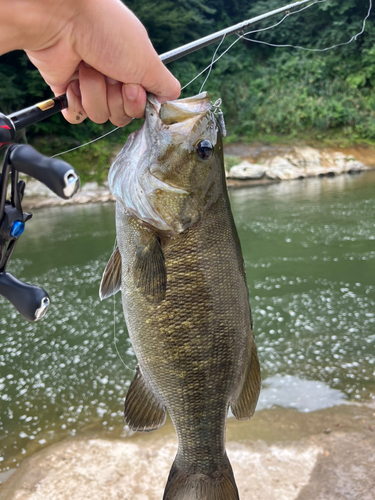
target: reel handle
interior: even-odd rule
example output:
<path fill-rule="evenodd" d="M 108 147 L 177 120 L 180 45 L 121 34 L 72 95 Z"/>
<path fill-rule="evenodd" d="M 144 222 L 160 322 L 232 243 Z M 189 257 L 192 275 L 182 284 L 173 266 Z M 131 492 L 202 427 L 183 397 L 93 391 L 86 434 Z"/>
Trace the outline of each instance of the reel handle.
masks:
<path fill-rule="evenodd" d="M 63 199 L 69 199 L 77 192 L 80 186 L 80 182 L 79 177 L 71 165 L 59 159 L 47 157 L 41 154 L 29 145 L 19 145 L 11 146 L 10 161 L 15 169 L 38 180 L 44 184 L 56 194 Z"/>
<path fill-rule="evenodd" d="M 5 272 L 0 272 L 0 294 L 12 303 L 12 304 L 25 319 L 31 322 L 35 322 L 44 316 L 50 304 L 50 299 L 46 291 L 40 287 L 23 282 L 19 280 L 9 273 Z"/>

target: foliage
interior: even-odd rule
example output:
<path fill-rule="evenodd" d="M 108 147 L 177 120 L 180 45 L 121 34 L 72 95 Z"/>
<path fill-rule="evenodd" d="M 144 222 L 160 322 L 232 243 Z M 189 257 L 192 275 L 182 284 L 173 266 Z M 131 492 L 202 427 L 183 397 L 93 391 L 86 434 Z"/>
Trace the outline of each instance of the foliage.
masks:
<path fill-rule="evenodd" d="M 230 141 L 240 137 L 250 140 L 268 137 L 319 139 L 336 136 L 351 141 L 375 141 L 375 29 L 372 15 L 367 22 L 365 33 L 349 44 L 324 52 L 310 52 L 289 48 L 277 48 L 251 42 L 239 41 L 214 67 L 205 88 L 215 98 L 222 96 Z M 135 12 L 145 25 L 157 51 L 161 53 L 239 21 L 279 7 L 287 2 L 275 0 L 162 0 L 156 3 L 150 0 L 128 0 L 127 5 Z M 255 39 L 273 44 L 289 44 L 313 48 L 322 48 L 346 42 L 355 34 L 359 32 L 368 9 L 368 0 L 326 0 L 289 17 L 277 27 L 250 35 Z M 0 110 L 8 113 L 49 97 L 50 91 L 23 52 L 14 52 L 0 57 Z M 42 150 L 48 152 L 58 136 L 59 146 L 54 149 L 68 149 L 110 130 L 110 125 L 96 125 L 87 120 L 79 126 L 70 126 L 59 115 L 28 129 L 28 139 L 34 142 L 38 140 Z M 205 48 L 169 66 L 184 85 L 210 63 L 215 46 Z M 106 148 L 112 147 L 114 139 L 108 139 L 74 154 L 85 163 L 88 177 L 91 162 L 95 159 L 106 165 L 110 155 Z M 203 75 L 187 88 L 183 95 L 191 95 L 199 91 L 204 78 Z M 276 24 L 283 16 L 279 16 L 256 26 L 256 29 Z M 219 52 L 235 40 L 233 36 L 225 40 Z"/>

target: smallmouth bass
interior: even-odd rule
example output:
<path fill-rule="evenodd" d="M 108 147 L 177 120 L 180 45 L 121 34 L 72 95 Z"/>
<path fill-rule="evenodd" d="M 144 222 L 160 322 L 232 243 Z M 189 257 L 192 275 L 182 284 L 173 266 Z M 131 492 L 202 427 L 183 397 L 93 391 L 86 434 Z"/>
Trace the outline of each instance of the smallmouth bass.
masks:
<path fill-rule="evenodd" d="M 139 363 L 125 400 L 125 421 L 132 430 L 151 431 L 163 425 L 168 410 L 178 436 L 178 451 L 165 488 L 164 500 L 239 500 L 233 472 L 225 451 L 225 425 L 229 406 L 237 419 L 248 419 L 254 413 L 260 389 L 260 370 L 255 343 L 242 253 L 229 202 L 225 181 L 222 138 L 208 94 L 203 93 L 193 97 L 159 104 L 154 96 L 148 95 L 145 121 L 141 129 L 132 134 L 110 169 L 109 186 L 116 199 L 116 228 L 118 245 L 104 272 L 99 297 L 105 298 L 121 290 L 125 318 L 130 337 Z"/>

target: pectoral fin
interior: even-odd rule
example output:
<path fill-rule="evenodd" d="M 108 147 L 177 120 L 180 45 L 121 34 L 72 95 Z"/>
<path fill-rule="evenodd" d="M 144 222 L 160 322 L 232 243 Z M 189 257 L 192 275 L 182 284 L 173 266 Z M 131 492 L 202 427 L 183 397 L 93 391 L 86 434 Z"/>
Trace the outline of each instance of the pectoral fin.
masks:
<path fill-rule="evenodd" d="M 147 298 L 151 302 L 157 303 L 164 299 L 166 294 L 167 274 L 164 257 L 158 238 L 154 235 L 146 246 L 141 246 L 137 247 L 134 268 L 134 279 L 136 286 Z"/>
<path fill-rule="evenodd" d="M 117 246 L 107 265 L 103 274 L 102 279 L 100 286 L 99 292 L 100 300 L 107 298 L 117 293 L 121 289 L 121 285 L 122 263 L 121 256 Z"/>
<path fill-rule="evenodd" d="M 237 419 L 242 420 L 250 418 L 254 413 L 257 403 L 260 391 L 261 385 L 260 367 L 253 333 L 251 332 L 249 336 L 249 341 L 247 357 L 248 360 L 246 372 L 241 392 L 236 400 L 232 402 L 231 407 L 232 413 Z"/>
<path fill-rule="evenodd" d="M 156 398 L 151 389 L 148 388 L 140 371 L 140 367 L 137 367 L 135 376 L 130 386 L 126 397 L 124 414 L 126 423 L 133 431 L 149 431 L 154 430 L 160 427 L 164 424 L 166 417 L 166 409 Z"/>

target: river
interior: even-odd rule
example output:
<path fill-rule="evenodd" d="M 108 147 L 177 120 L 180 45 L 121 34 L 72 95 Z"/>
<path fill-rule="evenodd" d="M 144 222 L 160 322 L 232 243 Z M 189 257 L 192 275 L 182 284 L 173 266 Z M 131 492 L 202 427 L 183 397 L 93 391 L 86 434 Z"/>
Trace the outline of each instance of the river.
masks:
<path fill-rule="evenodd" d="M 346 175 L 286 182 L 230 191 L 231 202 L 242 245 L 245 261 L 256 335 L 262 369 L 263 389 L 258 409 L 281 407 L 307 412 L 342 404 L 375 400 L 375 171 L 355 176 Z M 118 437 L 124 432 L 123 403 L 136 363 L 122 315 L 120 296 L 99 302 L 98 290 L 102 272 L 113 249 L 115 239 L 114 204 L 58 207 L 36 211 L 17 247 L 9 270 L 22 279 L 42 286 L 49 292 L 52 302 L 48 315 L 36 325 L 25 322 L 4 299 L 0 299 L 0 473 L 3 481 L 27 456 L 48 445 L 69 436 L 89 434 Z"/>

